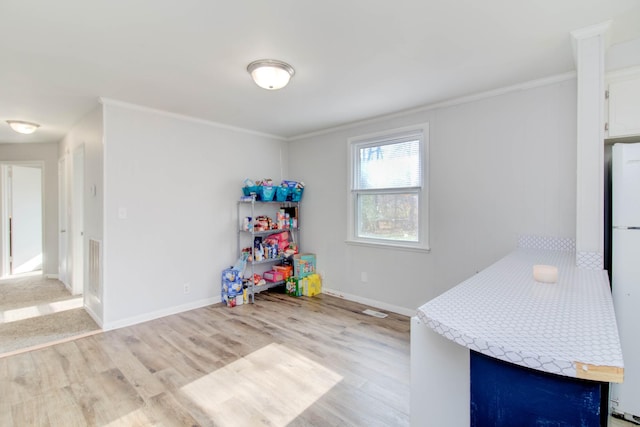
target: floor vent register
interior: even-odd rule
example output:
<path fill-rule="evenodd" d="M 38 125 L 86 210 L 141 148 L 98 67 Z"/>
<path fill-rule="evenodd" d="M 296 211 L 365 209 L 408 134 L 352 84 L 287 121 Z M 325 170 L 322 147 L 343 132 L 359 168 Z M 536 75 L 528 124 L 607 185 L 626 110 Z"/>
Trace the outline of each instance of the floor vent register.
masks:
<path fill-rule="evenodd" d="M 388 315 L 384 313 L 377 311 L 369 309 L 367 309 L 363 311 L 363 313 L 374 317 L 381 318 L 386 318 Z"/>

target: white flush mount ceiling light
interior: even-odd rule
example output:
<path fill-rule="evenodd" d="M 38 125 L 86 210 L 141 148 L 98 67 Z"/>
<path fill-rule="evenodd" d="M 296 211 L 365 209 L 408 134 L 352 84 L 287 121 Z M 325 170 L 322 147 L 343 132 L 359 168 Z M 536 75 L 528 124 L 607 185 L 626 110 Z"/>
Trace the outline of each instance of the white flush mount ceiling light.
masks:
<path fill-rule="evenodd" d="M 294 75 L 295 71 L 292 66 L 282 61 L 267 59 L 253 61 L 247 66 L 247 70 L 251 75 L 256 84 L 261 87 L 268 90 L 276 90 L 285 87 L 289 82 L 290 78 Z"/>
<path fill-rule="evenodd" d="M 37 130 L 40 125 L 35 123 L 23 121 L 13 120 L 7 120 L 7 122 L 12 129 L 17 132 L 23 134 L 31 134 Z"/>

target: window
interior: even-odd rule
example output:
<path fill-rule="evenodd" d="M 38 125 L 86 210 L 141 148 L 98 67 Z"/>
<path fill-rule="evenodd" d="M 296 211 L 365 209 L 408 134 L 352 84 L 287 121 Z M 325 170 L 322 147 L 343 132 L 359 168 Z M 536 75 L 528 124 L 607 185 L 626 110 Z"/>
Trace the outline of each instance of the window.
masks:
<path fill-rule="evenodd" d="M 428 249 L 428 198 L 426 180 L 428 124 L 417 127 L 395 130 L 388 133 L 355 138 L 349 141 L 351 165 L 350 213 L 349 242 L 395 246 L 419 249 Z"/>

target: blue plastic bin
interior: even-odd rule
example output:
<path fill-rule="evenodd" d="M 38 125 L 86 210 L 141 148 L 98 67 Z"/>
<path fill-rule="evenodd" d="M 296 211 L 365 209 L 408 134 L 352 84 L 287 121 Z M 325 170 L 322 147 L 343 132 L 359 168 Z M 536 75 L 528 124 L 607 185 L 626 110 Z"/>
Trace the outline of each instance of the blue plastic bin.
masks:
<path fill-rule="evenodd" d="M 276 200 L 280 202 L 282 202 L 286 201 L 289 194 L 289 188 L 280 186 L 281 187 L 277 187 L 276 194 Z"/>
<path fill-rule="evenodd" d="M 304 188 L 291 188 L 290 191 L 290 200 L 294 202 L 299 202 L 301 199 L 303 192 Z"/>
<path fill-rule="evenodd" d="M 243 193 L 245 196 L 249 196 L 253 193 L 255 194 L 259 194 L 258 189 L 260 187 L 256 186 L 246 186 L 244 187 L 243 188 Z"/>
<path fill-rule="evenodd" d="M 276 193 L 276 187 L 270 186 L 261 186 L 260 188 L 260 192 L 261 200 L 264 201 L 271 201 L 273 200 Z"/>

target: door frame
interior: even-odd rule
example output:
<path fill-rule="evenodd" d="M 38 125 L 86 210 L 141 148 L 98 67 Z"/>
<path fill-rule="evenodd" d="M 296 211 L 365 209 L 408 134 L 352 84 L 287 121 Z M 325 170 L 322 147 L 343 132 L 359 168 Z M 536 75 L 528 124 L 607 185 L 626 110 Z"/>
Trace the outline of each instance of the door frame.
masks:
<path fill-rule="evenodd" d="M 64 284 L 67 289 L 71 292 L 69 268 L 69 221 L 68 213 L 69 205 L 68 200 L 69 196 L 68 185 L 68 157 L 66 154 L 58 159 L 58 279 Z"/>
<path fill-rule="evenodd" d="M 9 248 L 10 241 L 8 233 L 9 228 L 10 206 L 11 208 L 8 174 L 9 166 L 38 167 L 41 172 L 41 182 L 40 189 L 41 203 L 42 249 L 43 259 L 42 261 L 43 271 L 46 264 L 47 257 L 46 248 L 46 221 L 45 202 L 46 198 L 45 179 L 46 173 L 44 161 L 8 161 L 0 161 L 0 244 L 0 277 L 10 277 Z"/>
<path fill-rule="evenodd" d="M 77 295 L 84 294 L 85 256 L 84 213 L 85 161 L 85 144 L 81 144 L 73 150 L 72 156 L 71 193 L 71 226 L 72 234 L 70 240 L 72 248 L 72 261 L 71 276 L 72 294 Z"/>

